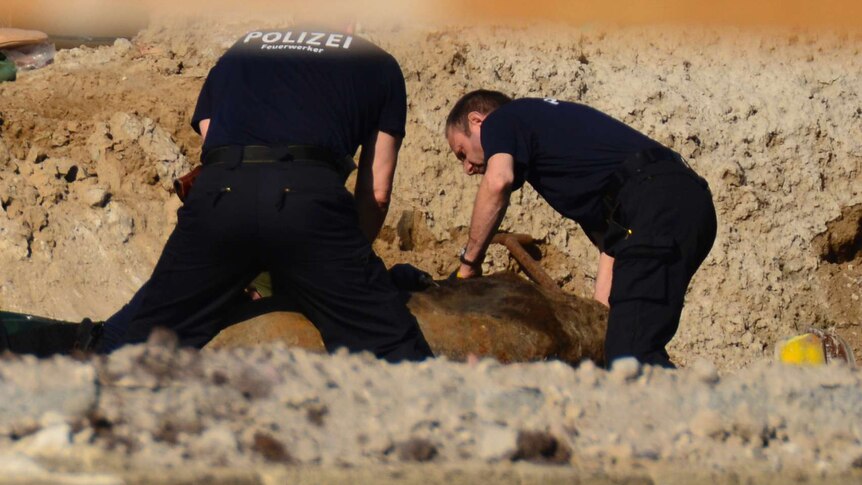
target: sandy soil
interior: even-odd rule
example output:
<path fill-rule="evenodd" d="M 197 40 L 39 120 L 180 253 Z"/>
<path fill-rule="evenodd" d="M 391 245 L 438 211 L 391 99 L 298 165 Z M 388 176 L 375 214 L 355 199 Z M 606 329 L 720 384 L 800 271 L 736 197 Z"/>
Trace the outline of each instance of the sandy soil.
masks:
<path fill-rule="evenodd" d="M 157 344 L 127 349 L 104 360 L 0 361 L 0 459 L 9 483 L 152 483 L 162 480 L 220 483 L 281 483 L 289 479 L 340 482 L 347 473 L 394 481 L 464 483 L 496 473 L 501 482 L 690 483 L 694 480 L 823 483 L 858 479 L 862 450 L 859 372 L 839 367 L 805 370 L 765 366 L 776 340 L 809 327 L 836 328 L 862 356 L 862 111 L 862 34 L 724 29 L 553 27 L 424 27 L 368 29 L 367 35 L 399 57 L 410 92 L 409 124 L 388 225 L 375 247 L 388 263 L 410 262 L 441 277 L 453 270 L 478 181 L 462 176 L 441 135 L 444 116 L 454 100 L 466 90 L 488 86 L 520 96 L 551 96 L 593 104 L 681 152 L 711 185 L 719 215 L 719 233 L 714 249 L 693 282 L 671 353 L 686 369 L 676 374 L 626 363 L 607 373 L 587 364 L 575 369 L 556 362 L 502 367 L 488 360 L 473 367 L 440 360 L 419 365 L 389 366 L 364 356 L 318 356 L 282 349 L 194 354 Z M 179 202 L 170 192 L 172 179 L 196 163 L 200 143 L 188 124 L 196 94 L 210 66 L 238 34 L 267 22 L 163 22 L 113 46 L 59 51 L 55 64 L 0 86 L 0 308 L 70 319 L 110 316 L 145 281 L 174 223 Z M 530 189 L 517 193 L 503 227 L 540 238 L 545 269 L 570 293 L 589 295 L 597 256 L 576 225 L 559 217 Z M 503 248 L 493 248 L 486 270 L 517 269 Z M 413 223 L 410 241 L 396 227 Z M 154 465 L 168 471 L 159 478 L 147 473 Z M 432 465 L 402 465 L 429 458 Z M 509 463 L 539 461 L 542 467 Z"/>
<path fill-rule="evenodd" d="M 719 214 L 719 233 L 714 249 L 694 281 L 671 353 L 683 365 L 701 356 L 729 370 L 769 357 L 775 339 L 815 326 L 836 328 L 860 351 L 862 257 L 859 222 L 862 199 L 862 121 L 859 33 L 638 28 L 612 29 L 561 27 L 379 29 L 366 32 L 400 59 L 410 94 L 409 124 L 388 225 L 394 228 L 401 219 L 414 219 L 418 234 L 409 251 L 393 229 L 386 230 L 376 247 L 388 262 L 411 262 L 441 277 L 449 272 L 463 238 L 477 181 L 461 175 L 440 135 L 444 114 L 462 92 L 483 85 L 521 96 L 551 96 L 593 104 L 681 152 L 711 184 Z M 235 37 L 258 22 L 189 23 L 159 23 L 132 39 L 105 48 L 60 51 L 53 66 L 20 75 L 19 81 L 0 86 L 0 234 L 0 304 L 5 309 L 39 313 L 65 319 L 109 316 L 145 281 L 172 226 L 178 202 L 170 193 L 171 179 L 197 161 L 200 143 L 187 123 L 200 85 L 208 69 Z M 561 219 L 530 189 L 516 193 L 503 228 L 542 238 L 547 271 L 568 291 L 587 296 L 593 283 L 596 254 L 574 223 Z M 490 257 L 489 270 L 514 267 L 501 247 Z"/>
<path fill-rule="evenodd" d="M 401 483 L 472 483 L 493 476 L 496 483 L 693 483 L 705 480 L 717 483 L 850 483 L 862 474 L 862 374 L 843 365 L 808 369 L 758 365 L 724 378 L 713 365 L 703 360 L 680 372 L 640 366 L 632 359 L 617 361 L 610 372 L 597 368 L 588 361 L 575 369 L 560 362 L 503 365 L 489 359 L 468 365 L 436 359 L 421 363 L 387 364 L 368 354 L 328 356 L 280 347 L 197 352 L 176 349 L 176 340 L 160 333 L 146 345 L 125 347 L 105 358 L 76 361 L 69 359 L 4 358 L 0 371 L 0 463 L 6 480 L 41 478 L 46 483 L 122 483 L 170 483 L 186 476 L 184 483 L 283 483 L 295 476 L 314 483 L 337 483 L 348 474 L 359 484 L 380 472 L 382 480 Z"/>

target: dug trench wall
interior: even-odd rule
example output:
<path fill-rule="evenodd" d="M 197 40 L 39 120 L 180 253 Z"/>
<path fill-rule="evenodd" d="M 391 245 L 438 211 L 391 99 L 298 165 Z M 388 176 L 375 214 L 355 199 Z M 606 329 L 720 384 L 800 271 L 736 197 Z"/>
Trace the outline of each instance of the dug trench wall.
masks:
<path fill-rule="evenodd" d="M 862 35 L 852 32 L 711 30 L 649 27 L 617 29 L 570 26 L 450 28 L 404 27 L 368 29 L 365 34 L 400 60 L 409 95 L 408 125 L 387 227 L 376 247 L 388 263 L 410 262 L 442 278 L 454 268 L 456 249 L 462 245 L 478 180 L 462 175 L 442 136 L 443 121 L 451 105 L 463 92 L 484 86 L 520 96 L 554 97 L 591 104 L 679 151 L 709 181 L 718 211 L 719 229 L 715 246 L 691 286 L 679 331 L 670 348 L 673 358 L 684 365 L 704 356 L 728 370 L 770 357 L 775 340 L 813 325 L 836 328 L 860 350 L 862 261 L 857 220 L 862 197 Z M 199 139 L 187 124 L 203 78 L 221 53 L 245 30 L 276 25 L 263 22 L 157 22 L 131 40 L 118 40 L 113 46 L 59 51 L 54 64 L 0 85 L 0 307 L 65 319 L 104 318 L 118 308 L 146 280 L 173 225 L 178 201 L 170 192 L 172 178 L 192 167 L 199 155 Z M 582 296 L 590 294 L 598 255 L 574 223 L 562 219 L 528 187 L 514 194 L 503 228 L 541 238 L 545 268 L 565 290 Z M 486 265 L 489 272 L 514 266 L 503 248 L 494 248 Z M 407 232 L 395 230 L 399 223 L 413 228 Z"/>

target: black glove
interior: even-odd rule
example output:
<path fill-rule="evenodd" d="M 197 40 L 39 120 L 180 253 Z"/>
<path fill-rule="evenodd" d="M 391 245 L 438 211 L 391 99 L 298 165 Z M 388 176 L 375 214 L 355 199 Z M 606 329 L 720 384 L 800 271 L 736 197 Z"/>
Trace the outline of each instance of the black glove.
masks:
<path fill-rule="evenodd" d="M 420 291 L 432 286 L 438 286 L 430 274 L 415 267 L 409 264 L 396 264 L 389 269 L 389 273 L 394 285 L 400 290 L 409 292 Z"/>

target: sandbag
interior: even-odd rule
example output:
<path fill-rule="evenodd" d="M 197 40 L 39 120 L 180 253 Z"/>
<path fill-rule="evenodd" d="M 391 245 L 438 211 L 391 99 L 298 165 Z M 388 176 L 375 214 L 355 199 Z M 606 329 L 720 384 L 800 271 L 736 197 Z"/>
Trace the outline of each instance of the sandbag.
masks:
<path fill-rule="evenodd" d="M 140 0 L 2 0 L 3 11 L 0 16 L 6 25 L 27 29 L 32 29 L 48 33 L 56 44 L 62 43 L 62 38 L 75 39 L 74 43 L 67 47 L 76 47 L 87 39 L 100 38 L 132 37 L 149 23 L 149 13 L 153 7 Z"/>
<path fill-rule="evenodd" d="M 42 43 L 48 41 L 48 35 L 43 32 L 34 30 L 28 30 L 12 28 L 0 28 L 0 49 L 9 49 L 24 46 Z"/>

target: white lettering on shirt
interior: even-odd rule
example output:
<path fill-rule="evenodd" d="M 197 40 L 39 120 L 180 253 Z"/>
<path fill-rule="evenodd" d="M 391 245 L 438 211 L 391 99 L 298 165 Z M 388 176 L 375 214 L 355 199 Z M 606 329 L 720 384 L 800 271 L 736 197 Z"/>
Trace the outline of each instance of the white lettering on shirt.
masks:
<path fill-rule="evenodd" d="M 280 32 L 270 32 L 263 35 L 262 40 L 265 43 L 272 43 L 276 42 L 281 39 L 282 35 Z"/>
<path fill-rule="evenodd" d="M 243 44 L 259 39 L 262 44 L 259 49 L 268 50 L 279 50 L 287 48 L 294 50 L 299 50 L 317 53 L 324 52 L 323 47 L 349 49 L 352 44 L 353 37 L 345 34 L 313 32 L 296 32 L 292 31 L 280 32 L 267 32 L 255 31 L 247 34 L 243 40 Z M 279 46 L 272 46 L 277 43 L 284 44 Z"/>
<path fill-rule="evenodd" d="M 315 46 L 319 46 L 321 45 L 320 40 L 321 39 L 325 36 L 325 33 L 311 33 L 309 38 L 306 42 L 307 45 Z"/>
<path fill-rule="evenodd" d="M 328 47 L 340 47 L 340 43 L 343 37 L 343 35 L 339 34 L 330 34 L 325 44 Z"/>
<path fill-rule="evenodd" d="M 263 34 L 262 32 L 255 31 L 257 32 L 252 32 L 248 33 L 243 42 L 247 43 L 251 40 L 256 38 L 260 38 Z"/>
<path fill-rule="evenodd" d="M 325 50 L 322 48 L 317 48 L 305 45 L 281 44 L 277 45 L 265 44 L 261 46 L 261 50 L 292 50 L 305 51 L 315 53 L 321 53 Z"/>

